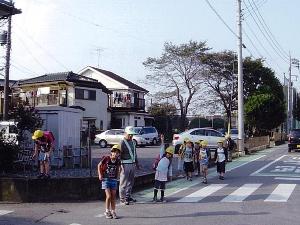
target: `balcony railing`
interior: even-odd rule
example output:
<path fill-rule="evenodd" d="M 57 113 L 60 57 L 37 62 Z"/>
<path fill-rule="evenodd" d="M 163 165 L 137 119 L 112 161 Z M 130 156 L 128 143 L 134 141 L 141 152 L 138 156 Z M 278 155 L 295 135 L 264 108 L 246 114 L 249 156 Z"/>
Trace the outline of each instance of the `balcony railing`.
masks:
<path fill-rule="evenodd" d="M 37 97 L 38 96 L 36 96 L 29 98 L 29 104 L 33 106 L 41 106 L 58 105 L 65 105 L 67 104 L 67 100 L 66 100 L 65 96 L 64 96 L 57 94 L 43 94 Z"/>
<path fill-rule="evenodd" d="M 117 98 L 112 98 L 111 103 L 111 107 L 120 108 L 127 108 L 140 109 L 144 110 L 145 108 L 145 99 L 137 98 L 133 98 L 129 100 L 130 99 L 125 100 L 121 100 Z"/>

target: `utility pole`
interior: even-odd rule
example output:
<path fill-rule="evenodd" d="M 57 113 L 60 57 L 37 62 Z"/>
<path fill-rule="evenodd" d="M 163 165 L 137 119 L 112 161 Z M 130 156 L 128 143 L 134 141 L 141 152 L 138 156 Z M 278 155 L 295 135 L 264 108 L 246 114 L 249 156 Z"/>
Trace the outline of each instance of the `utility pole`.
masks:
<path fill-rule="evenodd" d="M 7 37 L 6 56 L 5 72 L 4 89 L 4 101 L 3 116 L 3 120 L 8 120 L 9 99 L 9 78 L 10 60 L 11 42 L 11 20 L 12 16 L 11 13 L 8 17 L 8 26 Z"/>
<path fill-rule="evenodd" d="M 291 119 L 292 111 L 292 103 L 291 105 L 292 101 L 291 96 L 292 80 L 292 62 L 291 53 L 289 52 L 290 63 L 289 68 L 289 74 L 288 91 L 288 110 L 287 127 L 287 133 L 290 133 L 290 131 L 292 128 L 292 123 Z"/>
<path fill-rule="evenodd" d="M 242 26 L 241 5 L 241 0 L 237 0 L 237 10 L 238 34 L 237 33 L 238 39 L 238 89 L 238 146 L 239 152 L 244 152 L 244 116 L 243 89 L 243 73 L 242 44 Z"/>

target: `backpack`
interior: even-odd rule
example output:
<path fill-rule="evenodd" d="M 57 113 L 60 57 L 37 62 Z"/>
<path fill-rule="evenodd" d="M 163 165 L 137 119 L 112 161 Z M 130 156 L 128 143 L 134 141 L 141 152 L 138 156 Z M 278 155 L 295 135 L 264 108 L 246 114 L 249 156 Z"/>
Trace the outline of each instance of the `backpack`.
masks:
<path fill-rule="evenodd" d="M 160 159 L 160 154 L 158 154 L 158 155 L 155 159 L 152 165 L 152 168 L 155 172 L 156 170 L 156 169 L 161 158 Z"/>
<path fill-rule="evenodd" d="M 110 158 L 110 156 L 103 156 L 100 162 L 101 162 L 100 167 L 100 174 L 103 176 L 107 168 L 107 163 L 109 162 Z"/>
<path fill-rule="evenodd" d="M 53 133 L 50 131 L 44 131 L 44 136 L 48 142 L 49 141 L 51 144 L 52 145 L 53 145 L 55 140 Z"/>

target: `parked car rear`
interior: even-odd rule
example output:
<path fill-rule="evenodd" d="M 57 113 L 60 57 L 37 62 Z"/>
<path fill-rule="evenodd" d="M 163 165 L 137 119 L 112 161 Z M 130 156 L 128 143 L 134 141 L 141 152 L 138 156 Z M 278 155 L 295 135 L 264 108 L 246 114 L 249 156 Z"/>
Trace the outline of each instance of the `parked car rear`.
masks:
<path fill-rule="evenodd" d="M 216 130 L 209 128 L 196 128 L 185 131 L 179 134 L 174 134 L 172 143 L 175 148 L 175 152 L 177 153 L 180 147 L 183 143 L 184 138 L 188 138 L 193 142 L 200 140 L 204 140 L 208 141 L 208 148 L 215 148 L 217 147 L 217 143 L 219 140 L 224 138 L 224 135 L 220 132 Z"/>
<path fill-rule="evenodd" d="M 291 130 L 289 135 L 288 138 L 288 152 L 290 152 L 294 149 L 300 149 L 300 129 L 294 129 L 292 130 Z"/>
<path fill-rule="evenodd" d="M 159 136 L 157 131 L 155 127 L 151 127 L 149 126 L 147 127 L 135 127 L 135 128 L 137 132 L 140 136 L 144 137 L 148 144 L 156 145 L 159 141 Z"/>
<path fill-rule="evenodd" d="M 112 130 L 108 130 L 96 135 L 95 138 L 94 143 L 99 145 L 102 148 L 106 148 L 104 147 L 111 146 L 117 144 L 119 144 L 124 137 L 124 129 L 110 129 Z M 133 138 L 134 143 L 135 141 L 136 146 L 144 146 L 148 143 L 147 142 L 144 137 L 143 137 L 140 135 L 134 135 Z"/>

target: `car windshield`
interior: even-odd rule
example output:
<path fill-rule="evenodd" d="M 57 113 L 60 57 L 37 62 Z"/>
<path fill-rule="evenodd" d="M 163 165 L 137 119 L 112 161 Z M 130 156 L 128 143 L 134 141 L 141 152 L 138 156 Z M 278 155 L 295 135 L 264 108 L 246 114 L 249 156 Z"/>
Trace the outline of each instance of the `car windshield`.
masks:
<path fill-rule="evenodd" d="M 231 134 L 238 134 L 238 130 L 236 129 L 232 129 L 231 132 Z"/>
<path fill-rule="evenodd" d="M 138 134 L 140 134 L 140 133 L 142 130 L 142 128 L 134 128 L 134 132 Z"/>

